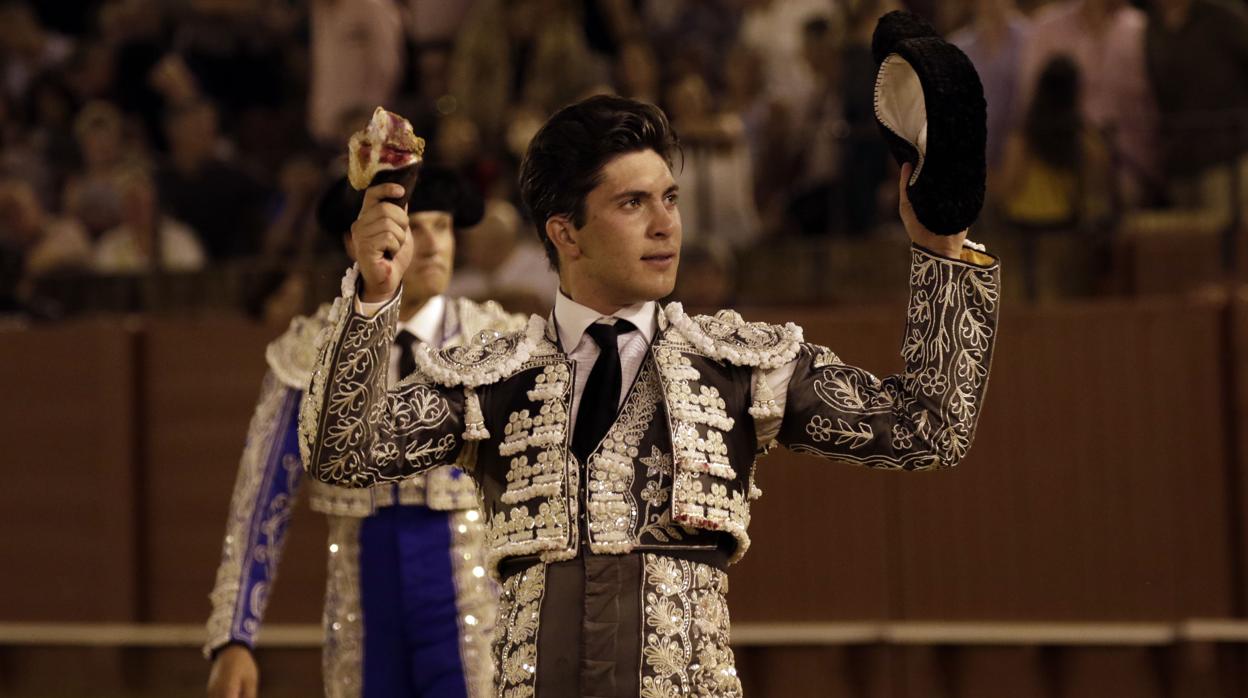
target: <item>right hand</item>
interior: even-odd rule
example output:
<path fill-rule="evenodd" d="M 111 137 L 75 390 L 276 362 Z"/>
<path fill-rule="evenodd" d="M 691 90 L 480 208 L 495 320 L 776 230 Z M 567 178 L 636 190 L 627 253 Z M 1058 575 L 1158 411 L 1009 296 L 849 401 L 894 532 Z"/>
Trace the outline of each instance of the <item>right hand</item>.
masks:
<path fill-rule="evenodd" d="M 394 297 L 400 287 L 403 276 L 413 257 L 414 245 L 410 231 L 408 214 L 398 206 L 385 200 L 402 196 L 403 188 L 400 184 L 388 183 L 371 187 L 366 190 L 361 211 L 351 229 L 351 243 L 364 283 L 361 300 L 370 303 L 387 301 Z M 386 259 L 386 253 L 390 253 L 391 259 Z"/>
<path fill-rule="evenodd" d="M 240 645 L 230 645 L 218 653 L 213 663 L 208 682 L 207 693 L 210 698 L 256 698 L 258 690 L 258 668 L 250 650 Z"/>

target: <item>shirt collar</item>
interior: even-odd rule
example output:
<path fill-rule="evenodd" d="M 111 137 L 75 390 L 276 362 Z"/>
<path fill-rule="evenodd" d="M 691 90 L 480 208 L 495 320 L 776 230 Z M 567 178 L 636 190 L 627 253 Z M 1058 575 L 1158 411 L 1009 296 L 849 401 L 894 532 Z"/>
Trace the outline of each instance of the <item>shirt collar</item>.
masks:
<path fill-rule="evenodd" d="M 400 322 L 398 326 L 398 330 L 406 330 L 414 335 L 422 342 L 437 347 L 441 339 L 443 319 L 446 307 L 446 300 L 444 296 L 439 295 L 433 297 L 426 302 L 416 314 L 406 321 Z"/>
<path fill-rule="evenodd" d="M 574 301 L 559 290 L 556 295 L 554 310 L 555 321 L 562 347 L 565 352 L 571 352 L 578 346 L 588 326 L 607 316 Z M 648 344 L 655 334 L 656 322 L 656 304 L 653 300 L 627 306 L 616 311 L 611 317 L 630 321 L 644 337 Z"/>

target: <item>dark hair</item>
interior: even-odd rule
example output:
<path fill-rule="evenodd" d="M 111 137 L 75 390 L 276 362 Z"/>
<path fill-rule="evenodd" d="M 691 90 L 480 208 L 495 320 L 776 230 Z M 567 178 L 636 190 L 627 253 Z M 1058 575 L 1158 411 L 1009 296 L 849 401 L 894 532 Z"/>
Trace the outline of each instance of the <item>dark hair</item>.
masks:
<path fill-rule="evenodd" d="M 521 196 L 552 266 L 558 268 L 557 250 L 545 233 L 546 222 L 554 215 L 569 215 L 574 226 L 584 226 L 586 196 L 601 183 L 603 166 L 619 155 L 652 149 L 671 166 L 673 151 L 679 149 L 678 139 L 665 114 L 654 105 L 616 96 L 598 95 L 562 108 L 541 127 L 530 143 L 520 167 L 519 183 Z"/>
<path fill-rule="evenodd" d="M 1045 64 L 1038 78 L 1033 98 L 1024 120 L 1023 131 L 1028 152 L 1043 162 L 1059 168 L 1076 168 L 1080 165 L 1083 146 L 1082 130 L 1083 123 L 1079 108 L 1080 75 L 1078 66 L 1067 56 L 1059 55 Z"/>

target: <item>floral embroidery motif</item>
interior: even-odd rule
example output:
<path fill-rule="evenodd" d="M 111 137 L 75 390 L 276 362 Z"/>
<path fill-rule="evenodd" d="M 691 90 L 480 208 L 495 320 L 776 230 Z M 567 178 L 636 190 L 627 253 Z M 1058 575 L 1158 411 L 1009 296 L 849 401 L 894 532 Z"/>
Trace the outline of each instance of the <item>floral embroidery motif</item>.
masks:
<path fill-rule="evenodd" d="M 540 622 L 541 604 L 545 589 L 545 565 L 537 564 L 520 573 L 513 575 L 503 582 L 494 634 L 492 657 L 495 662 L 496 694 L 497 698 L 532 698 L 535 694 L 537 663 L 537 639 Z"/>
<path fill-rule="evenodd" d="M 643 635 L 641 681 L 641 697 L 646 698 L 667 698 L 671 696 L 692 696 L 721 698 L 741 695 L 742 691 L 729 641 L 729 617 L 726 599 L 728 575 L 713 567 L 656 554 L 643 554 Z"/>
<path fill-rule="evenodd" d="M 546 321 L 535 315 L 530 317 L 526 328 L 520 331 L 498 335 L 487 333 L 478 336 L 474 342 L 467 345 L 436 351 L 427 345 L 421 345 L 414 354 L 417 365 L 425 375 L 440 385 L 475 387 L 491 384 L 513 374 L 525 364 L 545 336 Z"/>
<path fill-rule="evenodd" d="M 610 429 L 597 450 L 590 455 L 588 461 L 588 499 L 589 541 L 593 552 L 604 554 L 623 553 L 632 550 L 639 511 L 633 488 L 635 481 L 635 463 L 640 453 L 639 449 L 659 407 L 661 392 L 652 360 L 648 358 L 642 365 L 632 390 L 626 399 L 619 417 Z"/>
<path fill-rule="evenodd" d="M 635 539 L 638 544 L 643 543 L 643 536 L 649 536 L 662 543 L 666 543 L 685 540 L 686 536 L 696 535 L 696 531 L 683 526 L 676 525 L 672 520 L 671 493 L 674 474 L 672 455 L 661 452 L 657 447 L 652 445 L 651 455 L 637 459 L 646 467 L 647 482 L 641 494 L 645 506 L 641 514 L 641 525 Z"/>
<path fill-rule="evenodd" d="M 911 275 L 912 298 L 908 311 L 908 326 L 901 353 L 907 364 L 904 373 L 881 380 L 865 371 L 842 364 L 828 348 L 804 345 L 814 354 L 812 392 L 820 400 L 815 412 L 808 415 L 802 435 L 790 434 L 788 446 L 795 451 L 872 467 L 912 470 L 954 466 L 970 447 L 986 385 L 998 307 L 997 268 L 985 269 L 938 259 L 918 249 L 914 250 Z"/>
<path fill-rule="evenodd" d="M 338 485 L 366 486 L 383 481 L 396 480 L 429 468 L 453 462 L 461 444 L 458 437 L 444 426 L 452 417 L 451 407 L 444 392 L 415 375 L 401 382 L 395 392 L 387 392 L 386 371 L 399 304 L 393 303 L 371 320 L 353 314 L 347 317 L 340 344 L 328 348 L 336 354 L 324 358 L 314 377 L 301 419 L 300 439 L 306 466 L 320 481 Z M 334 390 L 320 410 L 328 367 L 332 367 Z M 323 419 L 323 429 L 316 426 Z"/>

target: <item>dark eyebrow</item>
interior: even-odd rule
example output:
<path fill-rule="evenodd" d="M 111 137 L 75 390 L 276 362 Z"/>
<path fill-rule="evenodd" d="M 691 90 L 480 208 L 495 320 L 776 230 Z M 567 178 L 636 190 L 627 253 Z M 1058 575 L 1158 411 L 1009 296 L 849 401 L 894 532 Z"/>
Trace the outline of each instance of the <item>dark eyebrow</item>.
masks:
<path fill-rule="evenodd" d="M 642 190 L 633 190 L 620 193 L 613 198 L 617 201 L 627 201 L 635 198 L 640 199 L 645 199 L 650 196 L 650 192 Z M 674 183 L 667 188 L 663 193 L 664 196 L 672 194 L 679 190 L 679 186 Z"/>
<path fill-rule="evenodd" d="M 635 198 L 640 199 L 646 199 L 650 193 L 642 190 L 633 190 L 620 193 L 615 198 L 616 201 L 623 201 L 630 200 Z"/>

